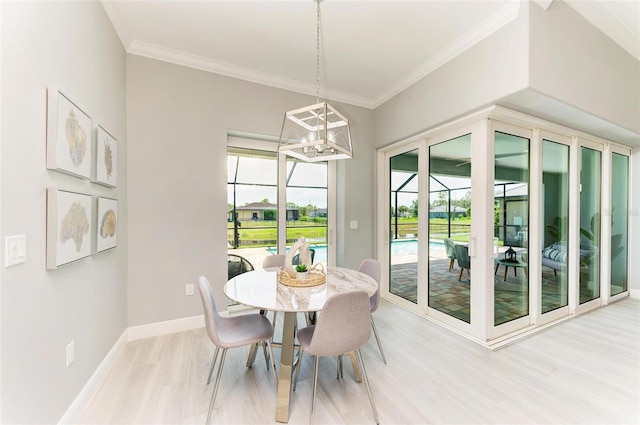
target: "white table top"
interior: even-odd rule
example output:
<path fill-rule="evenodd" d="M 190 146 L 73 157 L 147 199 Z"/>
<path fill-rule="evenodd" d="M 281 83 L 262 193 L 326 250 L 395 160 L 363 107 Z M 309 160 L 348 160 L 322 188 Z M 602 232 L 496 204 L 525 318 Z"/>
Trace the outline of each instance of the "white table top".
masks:
<path fill-rule="evenodd" d="M 374 279 L 367 275 L 358 271 L 339 267 L 329 267 L 327 271 L 327 280 L 324 284 L 312 287 L 292 287 L 281 284 L 277 281 L 277 273 L 280 268 L 275 268 L 251 271 L 238 275 L 227 282 L 224 287 L 225 294 L 231 299 L 241 304 L 265 310 L 274 311 L 295 312 L 318 311 L 322 309 L 327 298 L 336 293 L 358 289 L 365 290 L 370 297 L 375 294 L 378 284 Z"/>

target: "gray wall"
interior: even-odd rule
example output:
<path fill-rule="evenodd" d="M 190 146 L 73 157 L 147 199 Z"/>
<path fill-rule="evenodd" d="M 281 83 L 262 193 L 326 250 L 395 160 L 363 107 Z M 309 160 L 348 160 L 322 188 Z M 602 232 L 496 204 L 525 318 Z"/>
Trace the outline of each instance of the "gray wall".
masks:
<path fill-rule="evenodd" d="M 545 11 L 532 5 L 529 43 L 530 57 L 530 88 L 609 122 L 640 134 L 640 66 L 639 61 L 586 21 L 563 2 L 556 1 Z"/>
<path fill-rule="evenodd" d="M 519 15 L 516 19 L 455 58 L 382 105 L 375 110 L 375 147 L 381 147 L 424 131 L 437 125 L 494 103 L 499 99 L 512 93 L 525 89 L 528 81 L 528 52 L 526 48 L 528 33 L 527 9 L 521 6 Z"/>
<path fill-rule="evenodd" d="M 1 121 L 1 191 L 2 241 L 7 235 L 25 234 L 27 239 L 26 263 L 0 269 L 2 283 L 1 294 L 2 381 L 1 386 L 2 423 L 55 423 L 60 419 L 100 363 L 126 328 L 126 185 L 127 181 L 125 87 L 125 52 L 99 2 L 2 2 L 1 41 L 2 68 L 1 73 L 2 110 Z M 46 169 L 46 90 L 48 85 L 55 85 L 81 106 L 92 119 L 94 128 L 99 123 L 119 140 L 119 188 L 111 189 Z M 118 247 L 52 271 L 45 269 L 46 187 L 61 188 L 120 199 Z M 75 363 L 66 369 L 65 347 L 70 341 L 75 341 Z"/>
<path fill-rule="evenodd" d="M 129 162 L 129 225 L 128 324 L 132 326 L 198 315 L 202 309 L 199 298 L 185 296 L 185 284 L 196 282 L 199 275 L 205 275 L 217 288 L 221 300 L 221 286 L 226 280 L 226 224 L 227 214 L 226 157 L 227 135 L 230 130 L 269 135 L 279 135 L 285 111 L 313 103 L 315 98 L 145 58 L 129 55 L 127 59 L 128 158 Z M 373 254 L 373 223 L 370 212 L 373 208 L 372 111 L 352 106 L 334 104 L 350 121 L 356 159 L 339 163 L 340 182 L 337 203 L 343 206 L 338 213 L 338 264 L 355 267 L 363 259 Z M 354 219 L 361 221 L 359 230 L 346 230 L 344 223 Z"/>

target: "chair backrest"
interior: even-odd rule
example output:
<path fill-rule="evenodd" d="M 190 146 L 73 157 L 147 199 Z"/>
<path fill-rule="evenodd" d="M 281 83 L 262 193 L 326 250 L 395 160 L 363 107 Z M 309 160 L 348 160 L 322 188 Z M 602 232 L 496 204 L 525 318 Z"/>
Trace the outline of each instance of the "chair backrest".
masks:
<path fill-rule="evenodd" d="M 306 351 L 310 354 L 321 356 L 334 356 L 353 351 L 369 340 L 371 330 L 369 296 L 365 291 L 358 290 L 338 293 L 328 298 L 317 320 L 311 341 Z"/>
<path fill-rule="evenodd" d="M 228 254 L 228 280 L 240 274 L 250 271 L 254 270 L 254 268 L 248 260 L 241 256 L 234 254 Z"/>
<path fill-rule="evenodd" d="M 262 269 L 277 267 L 284 267 L 286 255 L 282 254 L 274 254 L 272 255 L 268 255 L 268 256 L 264 258 L 262 267 L 264 268 Z"/>
<path fill-rule="evenodd" d="M 368 275 L 374 279 L 378 283 L 378 287 L 375 294 L 371 298 L 370 302 L 370 306 L 371 312 L 375 312 L 377 309 L 379 304 L 380 284 L 380 269 L 381 267 L 379 261 L 372 259 L 366 259 L 362 261 L 359 267 L 359 271 L 364 273 Z"/>
<path fill-rule="evenodd" d="M 456 259 L 456 252 L 455 243 L 450 239 L 446 238 L 443 240 L 448 259 L 449 258 L 452 259 Z"/>
<path fill-rule="evenodd" d="M 217 324 L 222 322 L 223 318 L 220 316 L 216 307 L 212 288 L 207 278 L 203 276 L 200 276 L 198 282 L 198 287 L 203 306 L 205 322 L 207 333 L 210 339 L 216 346 L 220 346 L 221 344 L 216 328 Z"/>
<path fill-rule="evenodd" d="M 470 269 L 470 259 L 468 253 L 468 247 L 463 245 L 455 245 L 456 254 L 456 258 L 460 267 L 463 268 Z"/>

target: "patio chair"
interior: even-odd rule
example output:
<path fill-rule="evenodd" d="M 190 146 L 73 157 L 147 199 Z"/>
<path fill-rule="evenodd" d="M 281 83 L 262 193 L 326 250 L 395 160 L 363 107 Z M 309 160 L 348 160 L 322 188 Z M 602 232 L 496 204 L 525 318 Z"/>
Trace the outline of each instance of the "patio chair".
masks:
<path fill-rule="evenodd" d="M 455 245 L 456 259 L 461 270 L 459 274 L 459 281 L 461 281 L 462 275 L 464 270 L 467 269 L 470 277 L 470 258 L 468 252 L 468 247 L 463 245 Z"/>
<path fill-rule="evenodd" d="M 240 274 L 250 271 L 254 270 L 253 266 L 248 260 L 241 256 L 236 254 L 228 254 L 228 280 Z"/>
<path fill-rule="evenodd" d="M 450 272 L 454 266 L 454 262 L 456 258 L 456 254 L 455 243 L 450 239 L 446 238 L 443 240 L 447 256 L 450 260 L 449 269 Z"/>

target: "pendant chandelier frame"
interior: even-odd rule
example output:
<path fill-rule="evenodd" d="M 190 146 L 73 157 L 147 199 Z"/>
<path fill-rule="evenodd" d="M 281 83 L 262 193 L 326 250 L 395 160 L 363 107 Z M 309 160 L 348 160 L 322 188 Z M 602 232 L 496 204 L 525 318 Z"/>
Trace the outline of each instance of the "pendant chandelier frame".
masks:
<path fill-rule="evenodd" d="M 329 160 L 348 159 L 353 157 L 353 153 L 349 123 L 348 119 L 325 101 L 320 102 L 320 4 L 322 0 L 314 0 L 317 6 L 316 25 L 316 104 L 286 112 L 283 122 L 279 142 L 278 151 L 292 157 L 308 162 L 316 162 Z"/>

